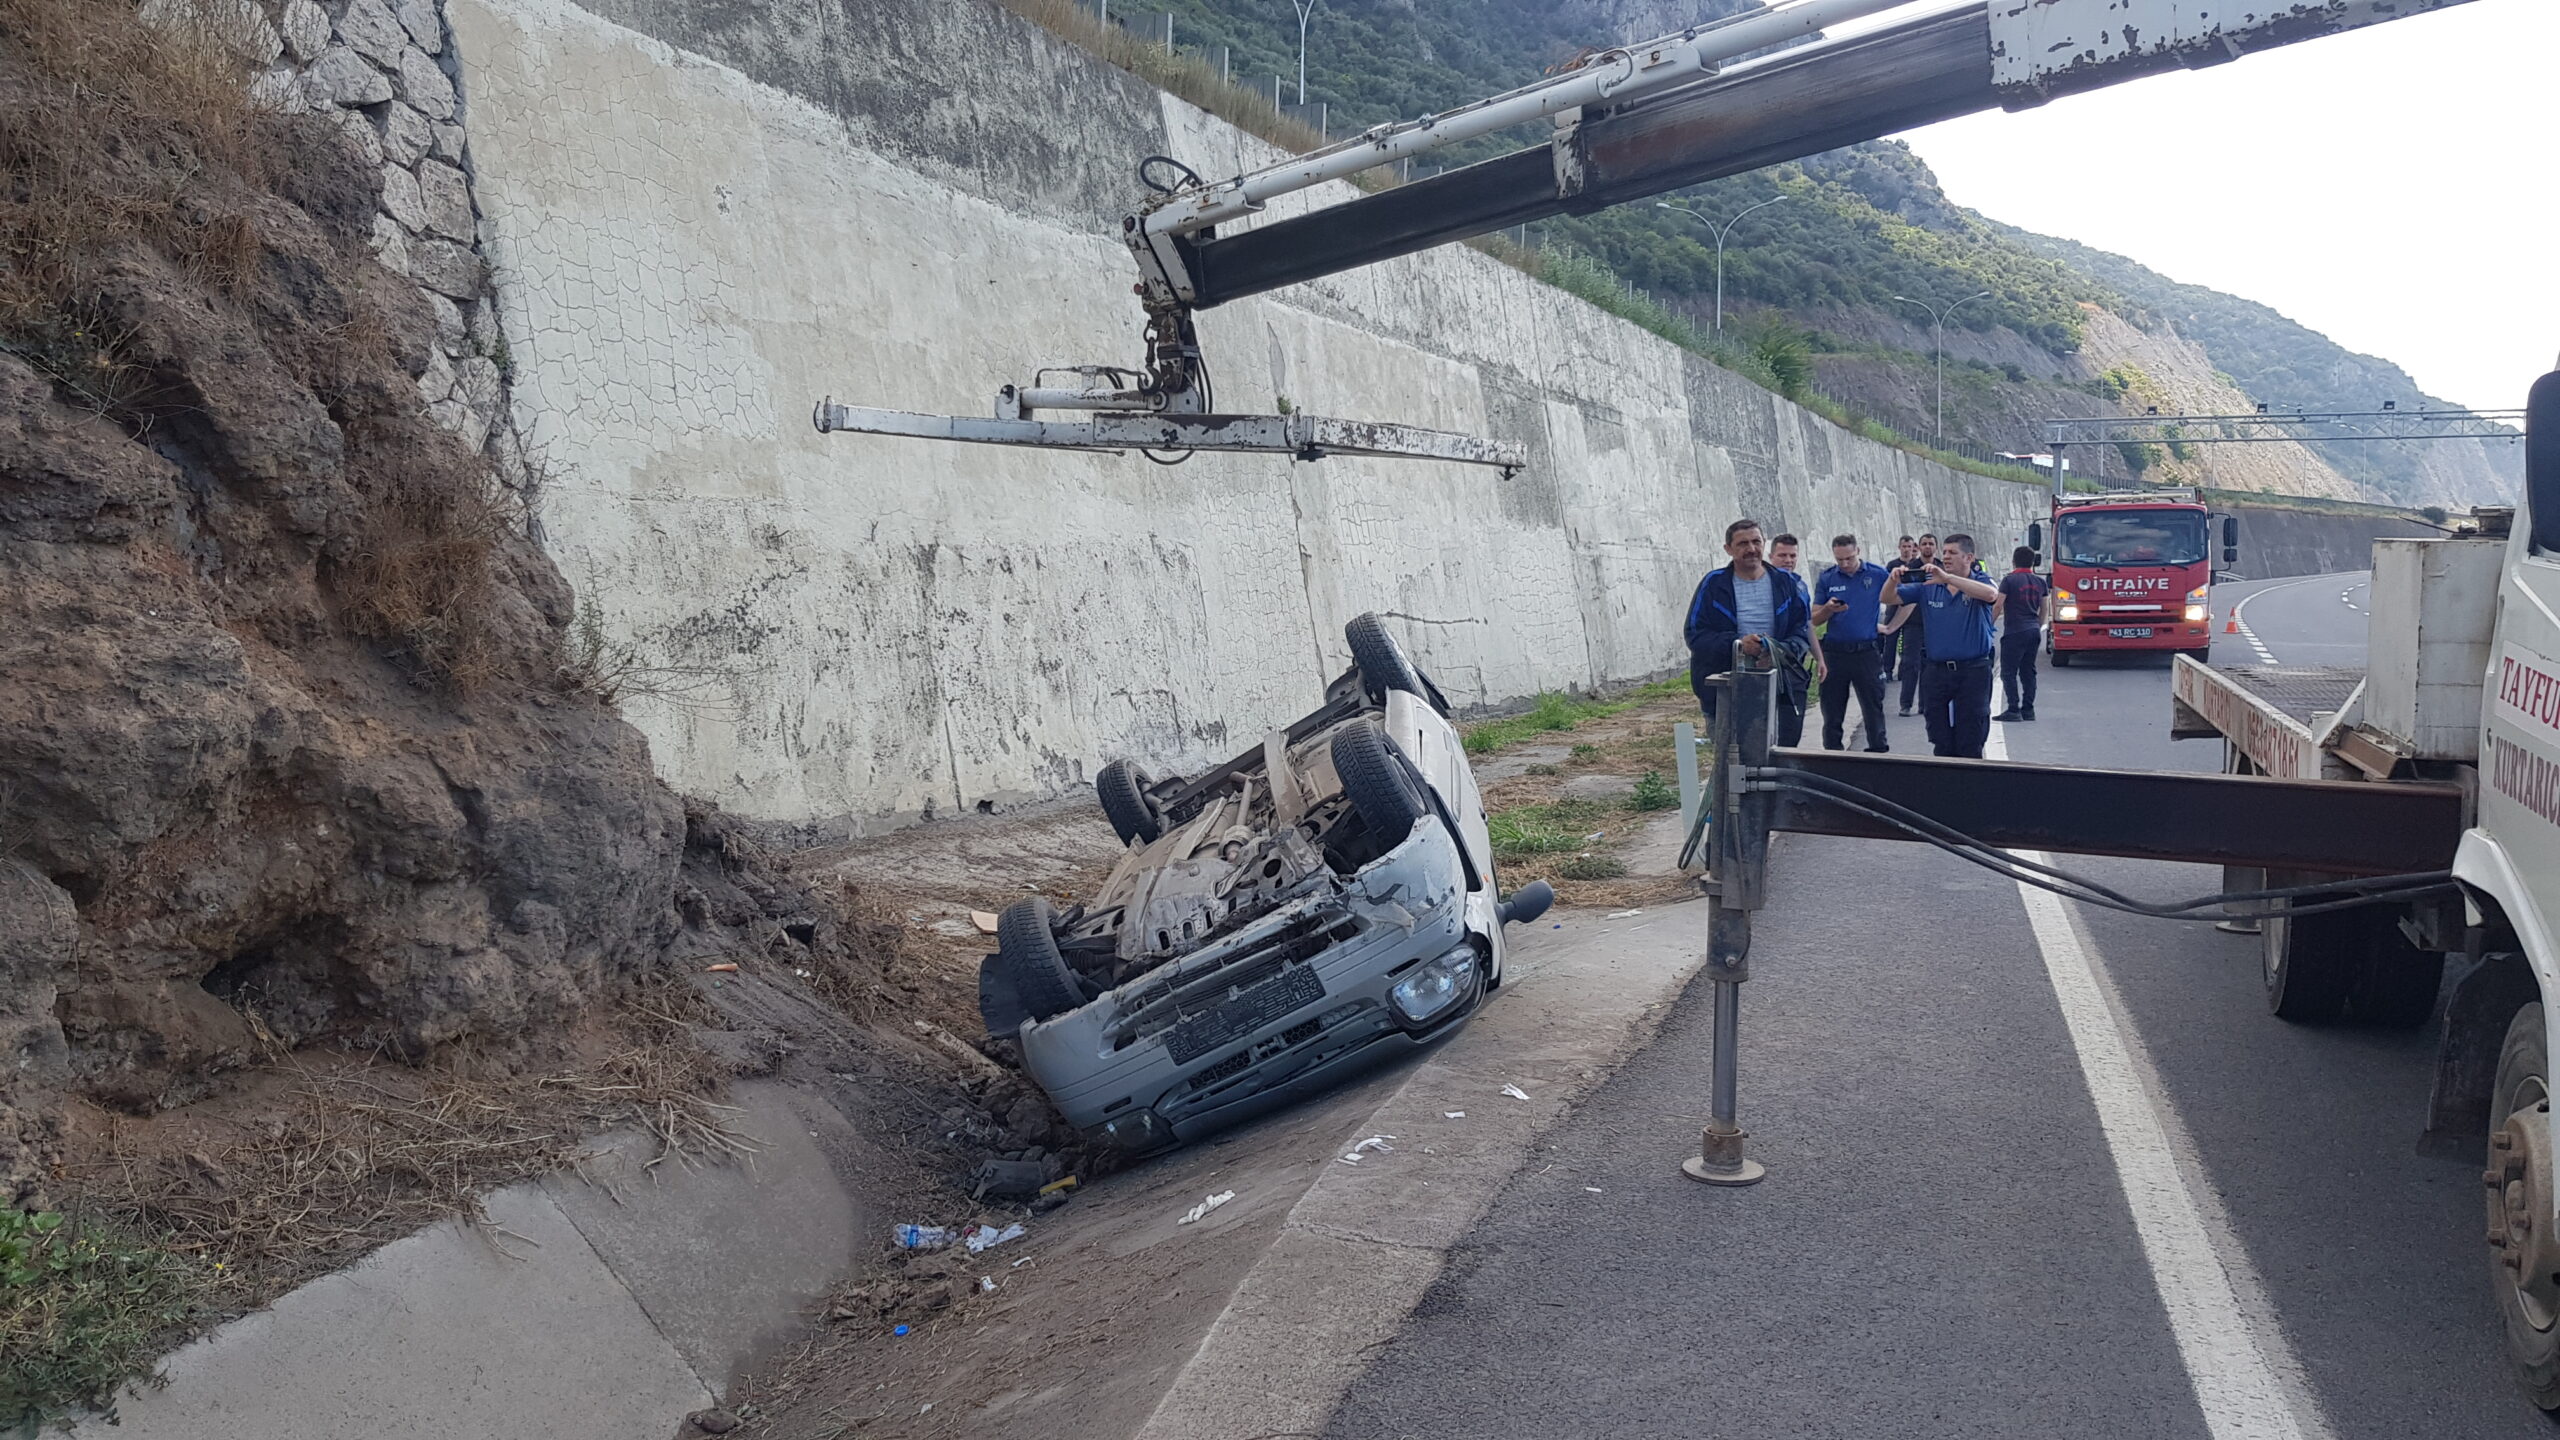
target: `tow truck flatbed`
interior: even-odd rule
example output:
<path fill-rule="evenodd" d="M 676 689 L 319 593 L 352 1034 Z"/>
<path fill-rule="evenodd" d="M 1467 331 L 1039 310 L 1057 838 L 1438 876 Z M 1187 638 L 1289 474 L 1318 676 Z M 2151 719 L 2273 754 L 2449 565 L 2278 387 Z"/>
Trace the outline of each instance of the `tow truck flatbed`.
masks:
<path fill-rule="evenodd" d="M 2210 666 L 2183 655 L 2174 659 L 2172 739 L 2226 738 L 2236 760 L 2245 758 L 2254 773 L 2284 778 L 2329 779 L 2358 778 L 2336 751 L 2341 737 L 2360 721 L 2367 672 L 2360 666 Z"/>

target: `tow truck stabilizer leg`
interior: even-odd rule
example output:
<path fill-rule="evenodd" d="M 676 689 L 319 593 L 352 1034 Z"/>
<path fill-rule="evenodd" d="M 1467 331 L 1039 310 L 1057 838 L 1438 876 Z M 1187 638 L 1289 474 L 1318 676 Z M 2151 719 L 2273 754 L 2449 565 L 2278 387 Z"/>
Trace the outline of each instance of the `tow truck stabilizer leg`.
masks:
<path fill-rule="evenodd" d="M 1682 1172 L 1693 1180 L 1715 1186 L 1747 1186 L 1765 1178 L 1765 1167 L 1743 1154 L 1746 1134 L 1737 1123 L 1737 1057 L 1740 986 L 1747 978 L 1753 911 L 1760 907 L 1770 814 L 1768 795 L 1744 789 L 1742 771 L 1767 763 L 1776 675 L 1766 668 L 1751 669 L 1737 652 L 1733 671 L 1709 681 L 1722 690 L 1714 722 L 1713 777 L 1706 802 L 1712 815 L 1707 972 L 1713 987 L 1712 1093 L 1710 1117 L 1702 1132 L 1700 1155 L 1684 1162 Z"/>

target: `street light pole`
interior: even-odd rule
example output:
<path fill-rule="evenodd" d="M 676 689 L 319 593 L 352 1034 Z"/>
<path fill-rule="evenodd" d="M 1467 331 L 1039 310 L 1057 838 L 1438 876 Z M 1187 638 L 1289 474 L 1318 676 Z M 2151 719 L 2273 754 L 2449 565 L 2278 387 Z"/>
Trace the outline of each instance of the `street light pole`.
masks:
<path fill-rule="evenodd" d="M 1933 353 L 1935 365 L 1935 402 L 1933 418 L 1933 446 L 1943 448 L 1943 320 L 1964 304 L 1976 299 L 1987 298 L 1994 292 L 1986 290 L 1968 296 L 1940 309 L 1925 302 L 1898 295 L 1890 297 L 1897 302 L 1916 305 L 1932 315 Z"/>
<path fill-rule="evenodd" d="M 1724 254 L 1726 237 L 1739 221 L 1754 211 L 1787 199 L 1788 195 L 1783 194 L 1745 208 L 1720 227 L 1705 215 L 1687 206 L 1669 202 L 1657 202 L 1657 207 L 1682 213 L 1707 226 L 1716 237 L 1716 271 L 1714 313 L 1714 336 L 1720 341 L 1721 337 L 1724 285 Z"/>
<path fill-rule="evenodd" d="M 1306 55 L 1309 23 L 1314 12 L 1322 0 L 1292 0 L 1300 23 L 1300 40 L 1298 62 L 1297 103 L 1302 106 L 1306 103 Z"/>

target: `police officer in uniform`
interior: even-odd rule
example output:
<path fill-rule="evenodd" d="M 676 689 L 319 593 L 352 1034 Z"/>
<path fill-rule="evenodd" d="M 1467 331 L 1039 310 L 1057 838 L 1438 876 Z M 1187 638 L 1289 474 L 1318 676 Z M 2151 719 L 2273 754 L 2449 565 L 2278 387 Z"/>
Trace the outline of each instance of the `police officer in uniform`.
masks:
<path fill-rule="evenodd" d="M 1945 537 L 1939 557 L 1926 565 L 1922 583 L 1900 586 L 1902 603 L 1918 606 L 1926 653 L 1919 675 L 1919 701 L 1934 755 L 1980 759 L 1989 733 L 1994 666 L 1993 613 L 2001 597 L 1998 588 L 1978 576 L 1971 536 L 1959 534 Z"/>
<path fill-rule="evenodd" d="M 1856 536 L 1842 533 L 1831 542 L 1836 564 L 1823 570 L 1813 585 L 1813 622 L 1828 625 L 1820 640 L 1824 665 L 1820 683 L 1823 747 L 1831 751 L 1844 749 L 1844 724 L 1849 698 L 1856 696 L 1869 753 L 1888 752 L 1883 706 L 1888 668 L 1886 642 L 1880 638 L 1881 601 L 1890 586 L 1887 568 L 1862 562 Z"/>

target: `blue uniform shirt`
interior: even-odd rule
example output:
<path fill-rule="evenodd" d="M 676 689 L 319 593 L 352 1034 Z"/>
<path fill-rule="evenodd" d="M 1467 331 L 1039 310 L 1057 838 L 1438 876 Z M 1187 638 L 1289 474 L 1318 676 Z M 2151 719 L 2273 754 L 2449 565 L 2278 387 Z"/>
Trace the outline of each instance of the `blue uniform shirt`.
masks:
<path fill-rule="evenodd" d="M 1989 656 L 1993 651 L 1993 604 L 1933 583 L 1904 584 L 1898 593 L 1904 602 L 1920 604 L 1926 657 L 1929 662 L 1965 661 Z"/>
<path fill-rule="evenodd" d="M 1884 566 L 1864 562 L 1854 576 L 1847 574 L 1836 564 L 1823 570 L 1813 586 L 1813 601 L 1818 604 L 1838 600 L 1846 603 L 1847 608 L 1834 615 L 1827 623 L 1825 637 L 1828 642 L 1860 642 L 1878 639 L 1880 616 L 1880 600 L 1889 578 Z"/>

